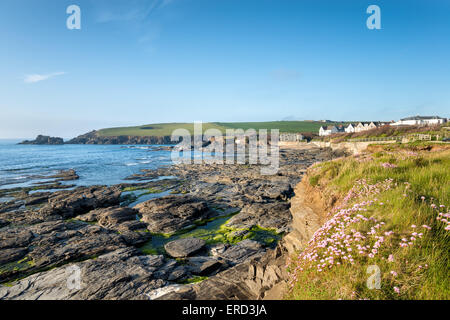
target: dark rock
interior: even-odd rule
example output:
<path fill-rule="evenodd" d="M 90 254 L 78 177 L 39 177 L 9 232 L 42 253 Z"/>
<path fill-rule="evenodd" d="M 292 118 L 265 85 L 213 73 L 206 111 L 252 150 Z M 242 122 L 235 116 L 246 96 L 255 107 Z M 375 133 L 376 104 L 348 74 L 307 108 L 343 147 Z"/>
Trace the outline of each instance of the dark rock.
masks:
<path fill-rule="evenodd" d="M 223 264 L 216 259 L 211 257 L 207 257 L 201 256 L 199 257 L 194 257 L 188 258 L 188 260 L 187 264 L 190 272 L 193 274 L 202 276 L 210 274 L 215 271 L 219 269 L 222 265 Z"/>
<path fill-rule="evenodd" d="M 290 204 L 285 202 L 274 202 L 272 203 L 254 203 L 244 206 L 240 213 L 232 217 L 227 225 L 242 228 L 249 228 L 256 225 L 265 228 L 274 228 L 278 233 L 287 231 L 292 218 L 290 211 Z"/>
<path fill-rule="evenodd" d="M 149 241 L 152 237 L 150 233 L 146 232 L 125 231 L 124 231 L 120 233 L 120 234 L 125 242 L 125 243 L 129 245 L 136 246 L 143 244 Z"/>
<path fill-rule="evenodd" d="M 10 223 L 11 222 L 7 221 L 0 219 L 0 228 L 1 228 L 10 224 Z"/>
<path fill-rule="evenodd" d="M 0 203 L 0 213 L 9 212 L 18 209 L 23 206 L 23 202 L 18 202 L 12 201 L 10 202 Z"/>
<path fill-rule="evenodd" d="M 117 207 L 113 207 L 101 209 L 97 209 L 97 217 L 98 221 L 101 226 L 108 227 L 132 220 L 136 220 L 137 210 L 131 208 L 125 207 L 121 207 L 115 206 Z"/>
<path fill-rule="evenodd" d="M 125 246 L 125 245 L 120 235 L 106 230 L 97 226 L 83 225 L 78 229 L 71 228 L 61 232 L 53 232 L 36 243 L 36 246 L 29 254 L 35 262 L 37 267 L 44 267 L 61 264 L 62 263 L 92 257 L 108 252 L 113 251 Z"/>
<path fill-rule="evenodd" d="M 120 249 L 95 259 L 67 265 L 44 272 L 32 275 L 15 283 L 10 287 L 0 287 L 0 299 L 20 299 L 33 300 L 37 299 L 48 300 L 97 300 L 101 299 L 108 300 L 148 299 L 147 294 L 168 284 L 165 280 L 153 278 L 153 274 L 163 258 L 159 256 L 137 256 L 138 252 L 132 249 Z M 80 273 L 80 287 L 68 288 L 67 283 L 68 277 L 74 275 L 77 269 Z"/>
<path fill-rule="evenodd" d="M 195 238 L 184 238 L 186 239 L 181 239 L 169 242 L 164 247 L 167 253 L 173 257 L 178 258 L 186 257 L 191 255 L 197 252 L 204 247 L 206 243 L 204 240 Z"/>
<path fill-rule="evenodd" d="M 93 226 L 79 222 L 49 221 L 35 225 L 23 227 L 19 229 L 5 229 L 0 232 L 0 251 L 10 248 L 28 248 L 27 257 L 31 259 L 33 263 L 9 270 L 0 274 L 0 281 L 6 281 L 32 273 L 42 268 L 54 267 L 68 262 L 89 259 L 105 253 L 124 248 L 126 244 L 122 236 L 113 231 L 108 230 L 97 226 Z"/>
<path fill-rule="evenodd" d="M 221 243 L 214 245 L 210 247 L 210 254 L 215 257 L 223 253 L 229 246 L 226 244 Z"/>
<path fill-rule="evenodd" d="M 147 224 L 144 223 L 136 220 L 134 221 L 126 221 L 122 223 L 116 227 L 119 232 L 134 231 L 139 231 L 137 230 L 144 231 L 142 230 L 148 231 L 147 228 Z"/>
<path fill-rule="evenodd" d="M 112 187 L 94 187 L 96 186 L 86 188 L 82 187 L 74 190 L 69 193 L 56 194 L 48 200 L 48 204 L 38 211 L 42 216 L 56 215 L 54 214 L 60 215 L 65 219 L 74 217 L 78 215 L 86 213 L 93 209 L 117 205 L 120 203 L 120 198 L 121 192 L 119 189 Z"/>
<path fill-rule="evenodd" d="M 159 267 L 157 271 L 155 271 L 154 276 L 156 278 L 162 279 L 164 280 L 168 280 L 173 271 L 177 266 L 177 261 L 173 260 L 169 260 L 163 265 Z"/>
<path fill-rule="evenodd" d="M 9 249 L 4 249 L 0 250 L 0 264 L 3 264 L 15 261 L 20 259 L 26 255 L 28 251 L 26 248 L 7 248 Z"/>
<path fill-rule="evenodd" d="M 29 230 L 11 229 L 7 229 L 0 232 L 0 250 L 3 250 L 7 248 L 16 248 L 27 247 L 31 242 L 34 236 Z"/>
<path fill-rule="evenodd" d="M 27 230 L 31 231 L 38 239 L 39 235 L 41 237 L 52 235 L 56 233 L 57 232 L 62 232 L 71 229 L 77 229 L 82 226 L 81 225 L 69 224 L 61 220 L 57 220 L 53 221 L 48 221 L 33 225 L 27 228 Z"/>
<path fill-rule="evenodd" d="M 50 195 L 50 193 L 38 193 L 31 195 L 26 198 L 25 199 L 25 205 L 28 206 L 40 204 L 47 202 Z"/>
<path fill-rule="evenodd" d="M 228 248 L 222 253 L 217 255 L 217 256 L 227 260 L 234 264 L 239 264 L 256 255 L 265 252 L 261 244 L 257 242 L 252 240 L 246 239 L 235 245 Z"/>
<path fill-rule="evenodd" d="M 25 140 L 19 144 L 30 145 L 60 145 L 64 144 L 64 140 L 62 138 L 56 137 L 52 137 L 48 136 L 38 135 L 36 139 L 32 141 Z"/>
<path fill-rule="evenodd" d="M 178 266 L 168 275 L 167 280 L 172 281 L 179 281 L 182 279 L 186 278 L 187 274 L 188 274 L 187 269 L 185 266 Z"/>
<path fill-rule="evenodd" d="M 148 228 L 151 232 L 158 233 L 171 233 L 179 230 L 191 225 L 195 220 L 207 218 L 210 211 L 206 202 L 190 196 L 168 196 L 138 204 L 135 208 L 139 210 L 139 212 L 142 216 L 142 221 L 148 224 Z"/>
<path fill-rule="evenodd" d="M 70 170 L 62 170 L 58 173 L 54 175 L 49 176 L 45 176 L 44 178 L 51 179 L 58 179 L 55 181 L 68 181 L 75 180 L 79 179 L 79 177 L 73 169 L 68 169 Z"/>

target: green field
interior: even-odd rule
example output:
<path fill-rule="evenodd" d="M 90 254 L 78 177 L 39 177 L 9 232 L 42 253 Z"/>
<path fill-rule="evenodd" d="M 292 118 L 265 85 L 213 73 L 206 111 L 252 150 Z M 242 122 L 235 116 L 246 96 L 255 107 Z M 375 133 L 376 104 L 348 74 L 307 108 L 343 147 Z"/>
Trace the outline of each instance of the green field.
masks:
<path fill-rule="evenodd" d="M 327 125 L 340 124 L 342 123 L 328 123 L 304 121 L 273 121 L 271 122 L 224 122 L 202 123 L 203 130 L 212 129 L 212 128 L 220 130 L 224 133 L 226 129 L 253 129 L 257 130 L 264 129 L 277 129 L 281 132 L 296 133 L 298 132 L 303 133 L 309 132 L 318 133 L 320 126 Z M 152 124 L 130 127 L 123 127 L 102 129 L 97 132 L 101 136 L 170 136 L 175 129 L 181 128 L 189 130 L 193 134 L 194 127 L 192 123 L 162 123 L 158 124 Z"/>

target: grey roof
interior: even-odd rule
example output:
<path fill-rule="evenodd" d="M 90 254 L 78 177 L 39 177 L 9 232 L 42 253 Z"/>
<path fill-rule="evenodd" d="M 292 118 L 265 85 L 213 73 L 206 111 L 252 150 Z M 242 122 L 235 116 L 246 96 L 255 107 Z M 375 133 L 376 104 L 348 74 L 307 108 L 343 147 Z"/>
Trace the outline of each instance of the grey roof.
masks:
<path fill-rule="evenodd" d="M 320 127 L 324 130 L 332 130 L 333 127 L 337 129 L 337 127 L 335 126 L 322 126 Z"/>
<path fill-rule="evenodd" d="M 411 116 L 413 117 L 409 117 L 401 119 L 401 121 L 410 120 L 424 120 L 441 119 L 445 119 L 437 116 Z"/>

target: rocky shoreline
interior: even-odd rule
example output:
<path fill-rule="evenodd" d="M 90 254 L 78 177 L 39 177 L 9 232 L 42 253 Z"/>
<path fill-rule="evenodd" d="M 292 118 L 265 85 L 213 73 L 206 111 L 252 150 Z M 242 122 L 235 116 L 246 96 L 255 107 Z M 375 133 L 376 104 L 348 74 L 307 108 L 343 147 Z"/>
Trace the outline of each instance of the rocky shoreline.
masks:
<path fill-rule="evenodd" d="M 125 183 L 113 186 L 80 187 L 52 192 L 32 192 L 26 189 L 13 190 L 1 195 L 13 199 L 0 205 L 0 299 L 200 299 L 254 299 L 264 297 L 259 293 L 274 285 L 281 276 L 282 268 L 269 267 L 281 254 L 279 240 L 292 230 L 291 200 L 295 189 L 308 167 L 314 163 L 333 159 L 342 156 L 343 152 L 309 146 L 302 149 L 281 149 L 280 154 L 280 170 L 276 176 L 261 176 L 259 165 L 178 165 L 145 171 L 129 178 L 141 183 Z M 271 283 L 264 286 L 242 289 L 241 276 L 253 273 L 255 280 L 263 274 L 263 278 Z M 80 288 L 73 288 L 67 284 L 73 275 L 69 270 L 79 270 Z M 264 273 L 257 271 L 262 264 Z"/>

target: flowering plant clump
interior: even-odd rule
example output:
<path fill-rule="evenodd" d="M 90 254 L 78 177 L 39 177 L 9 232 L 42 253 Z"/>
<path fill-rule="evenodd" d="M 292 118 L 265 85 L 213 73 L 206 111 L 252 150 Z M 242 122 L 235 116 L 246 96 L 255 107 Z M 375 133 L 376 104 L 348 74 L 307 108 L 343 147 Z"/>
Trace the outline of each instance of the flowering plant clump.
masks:
<path fill-rule="evenodd" d="M 450 298 L 450 285 L 447 274 L 450 248 L 450 213 L 445 204 L 439 203 L 438 199 L 448 201 L 448 177 L 449 170 L 442 170 L 442 162 L 450 166 L 450 157 L 446 156 L 441 158 L 446 160 L 432 161 L 433 157 L 440 157 L 434 154 L 425 155 L 414 152 L 403 152 L 400 158 L 394 158 L 395 152 L 389 157 L 377 155 L 370 157 L 371 161 L 361 161 L 361 157 L 349 158 L 315 167 L 312 172 L 318 181 L 314 184 L 323 195 L 337 198 L 335 204 L 327 213 L 327 220 L 314 234 L 303 250 L 288 261 L 290 293 L 295 299 L 377 299 Z M 367 270 L 369 266 L 377 266 L 380 279 L 380 287 L 372 290 L 367 283 L 369 275 Z M 383 170 L 398 167 L 402 170 Z"/>
<path fill-rule="evenodd" d="M 419 156 L 419 153 L 409 150 L 405 150 L 407 151 L 403 151 L 399 152 L 400 151 L 392 152 L 386 152 L 386 155 L 389 155 L 394 157 L 399 160 L 406 160 L 410 158 L 415 158 Z"/>
<path fill-rule="evenodd" d="M 316 231 L 304 250 L 300 253 L 295 261 L 288 261 L 291 266 L 289 283 L 291 288 L 297 283 L 299 274 L 306 271 L 314 270 L 318 273 L 343 266 L 352 266 L 357 261 L 367 263 L 377 258 L 390 262 L 394 262 L 394 256 L 390 251 L 396 242 L 400 248 L 413 247 L 417 241 L 424 237 L 424 233 L 432 229 L 429 225 L 422 225 L 420 229 L 416 224 L 411 224 L 411 231 L 399 233 L 386 229 L 386 223 L 374 217 L 367 214 L 370 208 L 383 206 L 384 202 L 379 202 L 375 196 L 390 190 L 399 185 L 390 178 L 374 184 L 368 184 L 364 178 L 356 182 L 344 199 L 342 204 L 329 213 L 331 217 L 323 226 Z M 449 230 L 450 213 L 438 212 L 436 219 L 446 224 L 445 230 Z M 351 200 L 358 199 L 372 197 L 373 199 L 362 201 L 348 205 Z M 390 274 L 393 279 L 397 278 L 399 271 L 391 270 Z M 431 209 L 443 209 L 444 205 L 439 206 L 431 204 Z M 396 294 L 400 294 L 400 289 L 396 286 L 391 288 Z M 406 189 L 410 189 L 410 183 L 405 182 Z M 417 269 L 425 269 L 429 266 L 424 267 L 420 265 Z M 395 238 L 400 238 L 398 242 Z M 389 246 L 384 245 L 389 242 Z"/>
<path fill-rule="evenodd" d="M 357 180 L 353 186 L 348 192 L 344 198 L 341 205 L 334 208 L 330 214 L 334 214 L 335 212 L 340 210 L 348 204 L 352 200 L 359 198 L 367 198 L 381 193 L 382 192 L 389 190 L 394 186 L 396 186 L 392 178 L 373 184 L 369 184 L 366 179 L 361 179 Z"/>
<path fill-rule="evenodd" d="M 380 165 L 384 168 L 397 168 L 398 166 L 394 164 L 388 163 L 383 163 Z"/>
<path fill-rule="evenodd" d="M 374 205 L 374 201 L 370 200 L 355 204 L 351 207 L 347 209 L 341 209 L 317 231 L 309 242 L 307 248 L 297 257 L 297 265 L 292 273 L 291 286 L 295 283 L 297 271 L 314 268 L 319 272 L 327 268 L 329 269 L 344 264 L 354 264 L 355 256 L 359 256 L 371 258 L 378 254 L 380 248 L 388 237 L 392 236 L 393 232 L 382 230 L 385 223 L 372 217 L 368 217 L 363 214 L 370 206 Z M 354 229 L 364 224 L 368 232 L 361 232 Z"/>

